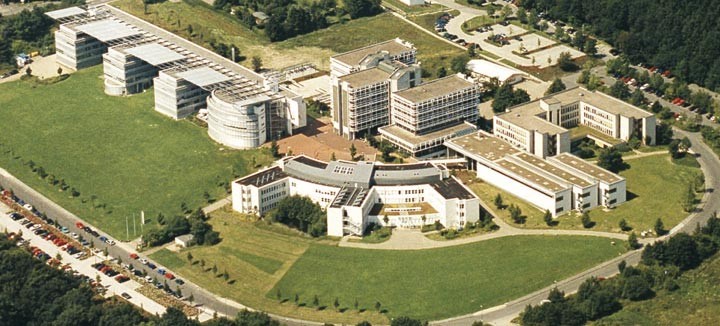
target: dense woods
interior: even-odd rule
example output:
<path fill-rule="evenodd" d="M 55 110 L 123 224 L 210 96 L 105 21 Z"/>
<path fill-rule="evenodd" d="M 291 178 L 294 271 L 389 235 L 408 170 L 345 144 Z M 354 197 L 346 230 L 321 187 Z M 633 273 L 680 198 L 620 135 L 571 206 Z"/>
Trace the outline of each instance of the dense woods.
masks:
<path fill-rule="evenodd" d="M 271 215 L 273 221 L 285 224 L 291 227 L 310 234 L 311 236 L 316 237 L 326 234 L 326 230 L 325 213 L 319 205 L 314 203 L 307 197 L 299 196 L 295 195 L 282 199 L 274 210 Z"/>
<path fill-rule="evenodd" d="M 522 0 L 522 6 L 540 12 L 546 12 L 550 17 L 568 22 L 578 27 L 585 25 L 586 30 L 606 40 L 624 53 L 635 63 L 642 62 L 671 69 L 675 75 L 688 82 L 693 82 L 713 90 L 720 90 L 720 26 L 716 14 L 720 12 L 720 2 L 713 0 L 668 1 L 646 0 L 627 1 L 623 0 Z"/>

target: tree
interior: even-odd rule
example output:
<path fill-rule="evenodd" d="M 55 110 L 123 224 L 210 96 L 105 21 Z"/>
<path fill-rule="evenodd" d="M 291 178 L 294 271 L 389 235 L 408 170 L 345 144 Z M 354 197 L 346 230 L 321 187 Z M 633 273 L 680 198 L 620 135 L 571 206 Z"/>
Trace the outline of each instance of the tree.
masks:
<path fill-rule="evenodd" d="M 457 73 L 465 73 L 467 70 L 467 63 L 469 62 L 470 58 L 465 54 L 454 57 L 451 61 L 451 70 Z"/>
<path fill-rule="evenodd" d="M 619 224 L 620 229 L 624 232 L 626 232 L 632 230 L 632 229 L 628 224 L 627 222 L 624 218 L 620 220 L 618 226 Z"/>
<path fill-rule="evenodd" d="M 359 306 L 359 301 L 358 303 L 357 297 L 354 302 L 354 306 L 353 304 L 355 310 L 358 310 Z"/>
<path fill-rule="evenodd" d="M 562 290 L 561 292 L 557 287 L 554 287 L 549 293 L 547 299 L 551 301 L 553 303 L 561 303 L 566 301 L 565 294 Z"/>
<path fill-rule="evenodd" d="M 622 293 L 622 297 L 628 299 L 632 301 L 637 301 L 646 299 L 652 296 L 653 292 L 651 288 L 649 283 L 645 279 L 645 278 L 639 275 L 635 275 L 624 278 Z"/>
<path fill-rule="evenodd" d="M 354 19 L 361 17 L 372 16 L 382 12 L 381 1 L 379 0 L 343 0 L 344 7 L 347 11 L 351 18 Z"/>
<path fill-rule="evenodd" d="M 283 300 L 282 299 L 282 294 L 280 289 L 278 288 L 276 292 L 276 299 L 279 301 Z"/>
<path fill-rule="evenodd" d="M 376 301 L 375 306 L 376 311 L 378 311 L 378 312 L 382 310 L 380 310 L 381 308 L 381 303 L 378 301 Z"/>
<path fill-rule="evenodd" d="M 501 209 L 504 207 L 503 202 L 503 201 L 502 197 L 500 193 L 499 193 L 495 196 L 494 200 L 494 204 L 496 208 Z"/>
<path fill-rule="evenodd" d="M 572 61 L 572 55 L 568 52 L 561 52 L 557 59 L 557 63 L 560 69 L 564 71 L 574 71 L 578 70 L 578 66 Z"/>
<path fill-rule="evenodd" d="M 625 166 L 621 153 L 615 148 L 606 148 L 601 150 L 599 155 L 597 165 L 600 167 L 616 173 L 623 169 Z"/>
<path fill-rule="evenodd" d="M 622 260 L 618 265 L 618 271 L 622 274 L 626 268 L 627 266 L 627 262 L 624 260 Z"/>
<path fill-rule="evenodd" d="M 617 80 L 611 87 L 609 91 L 609 95 L 622 100 L 627 100 L 630 96 L 630 92 L 628 87 L 625 83 L 620 80 Z"/>
<path fill-rule="evenodd" d="M 629 101 L 632 105 L 639 106 L 643 105 L 646 99 L 644 93 L 638 88 L 636 88 L 631 94 L 629 100 Z"/>
<path fill-rule="evenodd" d="M 589 228 L 593 227 L 595 223 L 592 221 L 590 217 L 588 212 L 583 212 L 581 219 L 581 222 L 584 228 Z"/>
<path fill-rule="evenodd" d="M 660 236 L 664 235 L 666 232 L 665 227 L 664 229 L 664 224 L 660 218 L 658 218 L 655 223 L 654 226 L 654 230 L 657 235 Z"/>
<path fill-rule="evenodd" d="M 526 10 L 523 8 L 521 7 L 517 9 L 516 15 L 518 19 L 521 23 L 526 23 L 528 22 L 528 18 Z"/>
<path fill-rule="evenodd" d="M 284 198 L 278 202 L 275 211 L 270 217 L 272 221 L 278 222 L 307 233 L 314 237 L 318 237 L 326 233 L 326 217 L 322 207 L 312 201 L 307 197 L 295 195 Z"/>
<path fill-rule="evenodd" d="M 332 161 L 336 161 L 337 159 L 334 151 L 333 153 L 332 151 L 330 159 Z"/>
<path fill-rule="evenodd" d="M 357 149 L 354 144 L 355 143 L 351 143 L 351 145 L 349 149 L 349 152 L 352 160 L 355 160 L 357 153 Z"/>
<path fill-rule="evenodd" d="M 447 76 L 447 69 L 446 71 L 445 67 L 442 66 L 438 68 L 437 73 L 436 73 L 438 78 L 441 78 Z"/>
<path fill-rule="evenodd" d="M 527 102 L 530 100 L 529 94 L 525 91 L 521 89 L 513 90 L 512 86 L 508 84 L 503 84 L 505 85 L 500 86 L 496 92 L 493 100 L 492 107 L 494 112 L 503 112 L 508 108 L 513 106 Z"/>
<path fill-rule="evenodd" d="M 544 214 L 544 219 L 545 223 L 549 226 L 553 226 L 554 224 L 554 222 L 551 214 L 549 210 L 546 210 Z"/>
<path fill-rule="evenodd" d="M 338 309 L 340 305 L 339 300 L 337 297 L 334 299 L 333 306 L 335 309 L 335 310 L 339 310 Z"/>
<path fill-rule="evenodd" d="M 313 306 L 318 307 L 319 305 L 319 299 L 317 295 L 314 295 L 312 303 Z"/>
<path fill-rule="evenodd" d="M 399 316 L 401 317 L 394 318 L 391 322 L 390 326 L 423 326 L 424 324 L 422 321 L 414 319 L 404 316 Z"/>
<path fill-rule="evenodd" d="M 558 78 L 556 78 L 551 84 L 548 88 L 545 93 L 545 95 L 548 95 L 562 91 L 566 89 L 566 85 L 562 82 L 562 80 Z"/>
<path fill-rule="evenodd" d="M 262 58 L 261 58 L 258 56 L 253 56 L 251 60 L 251 64 L 254 71 L 256 72 L 260 72 L 262 68 L 263 63 Z"/>
<path fill-rule="evenodd" d="M 632 250 L 639 249 L 641 246 L 638 240 L 637 236 L 633 231 L 628 237 L 628 247 Z"/>
<path fill-rule="evenodd" d="M 583 46 L 583 52 L 591 56 L 595 56 L 597 53 L 597 42 L 596 40 L 592 38 L 588 38 L 585 42 Z"/>
<path fill-rule="evenodd" d="M 690 212 L 694 210 L 695 208 L 695 193 L 692 185 L 688 184 L 687 188 L 683 195 L 681 199 L 681 207 L 682 205 L 684 211 L 686 212 Z"/>
<path fill-rule="evenodd" d="M 276 140 L 274 138 L 271 142 L 270 149 L 271 154 L 274 158 L 278 158 L 280 157 L 279 150 L 279 145 L 278 145 Z"/>
<path fill-rule="evenodd" d="M 57 71 L 58 75 L 62 75 L 63 70 L 62 67 L 58 67 Z"/>
<path fill-rule="evenodd" d="M 28 66 L 26 69 L 26 76 L 32 76 L 32 71 L 31 67 Z"/>

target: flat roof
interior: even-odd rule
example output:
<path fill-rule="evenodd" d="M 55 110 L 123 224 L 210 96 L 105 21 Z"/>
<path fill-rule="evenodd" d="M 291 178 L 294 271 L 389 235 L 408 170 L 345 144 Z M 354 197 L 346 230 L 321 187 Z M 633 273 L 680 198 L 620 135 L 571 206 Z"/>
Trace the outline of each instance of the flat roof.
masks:
<path fill-rule="evenodd" d="M 520 153 L 515 156 L 516 157 L 524 162 L 529 164 L 536 168 L 561 179 L 567 182 L 578 186 L 584 188 L 594 184 L 577 175 L 556 165 L 555 165 L 548 161 L 526 153 Z"/>
<path fill-rule="evenodd" d="M 495 161 L 503 158 L 508 155 L 519 153 L 520 151 L 505 141 L 494 136 L 484 133 L 479 132 L 448 140 L 445 142 L 459 147 L 468 152 L 479 156 L 491 161 Z"/>
<path fill-rule="evenodd" d="M 400 54 L 404 52 L 410 51 L 414 48 L 402 43 L 403 41 L 397 39 L 393 39 L 346 52 L 332 56 L 332 58 L 351 66 L 356 66 L 369 55 L 384 51 L 388 52 L 392 56 Z"/>
<path fill-rule="evenodd" d="M 186 57 L 166 47 L 156 43 L 150 43 L 127 49 L 124 51 L 143 60 L 154 66 L 179 60 L 180 60 Z"/>
<path fill-rule="evenodd" d="M 467 123 L 460 123 L 460 124 L 449 127 L 425 134 L 421 135 L 418 135 L 404 129 L 396 125 L 390 125 L 378 128 L 381 134 L 388 134 L 400 140 L 409 144 L 416 145 L 445 137 L 455 137 L 477 130 L 477 128 Z"/>
<path fill-rule="evenodd" d="M 260 171 L 242 178 L 235 181 L 237 183 L 245 185 L 252 185 L 258 187 L 260 187 L 273 182 L 284 178 L 288 176 L 280 167 L 275 166 L 275 167 Z"/>
<path fill-rule="evenodd" d="M 103 42 L 105 42 L 125 38 L 131 36 L 142 34 L 140 30 L 134 28 L 130 25 L 123 23 L 113 19 L 106 19 L 104 20 L 96 21 L 81 25 L 76 26 L 75 29 L 87 34 Z"/>
<path fill-rule="evenodd" d="M 512 172 L 526 180 L 530 181 L 537 185 L 546 189 L 552 192 L 556 192 L 567 188 L 567 187 L 549 179 L 519 165 L 507 160 L 506 158 L 501 160 L 497 161 L 498 164 L 509 171 Z"/>
<path fill-rule="evenodd" d="M 460 91 L 467 88 L 476 87 L 474 83 L 467 80 L 455 74 L 450 76 L 434 80 L 430 82 L 421 84 L 421 85 L 401 91 L 393 93 L 392 96 L 397 96 L 414 103 L 421 102 L 445 95 Z"/>
<path fill-rule="evenodd" d="M 459 199 L 470 199 L 477 198 L 475 194 L 471 192 L 454 178 L 455 177 L 451 177 L 446 179 L 432 183 L 431 186 L 446 199 L 458 198 Z"/>
<path fill-rule="evenodd" d="M 78 15 L 85 14 L 87 11 L 81 8 L 74 6 L 76 7 L 70 7 L 62 9 L 46 12 L 45 14 L 51 18 L 56 19 L 60 19 L 74 16 Z"/>
<path fill-rule="evenodd" d="M 211 68 L 207 67 L 201 67 L 199 68 L 193 69 L 181 72 L 176 74 L 177 76 L 186 80 L 200 87 L 203 87 L 214 84 L 230 80 L 231 78 Z"/>
<path fill-rule="evenodd" d="M 590 91 L 581 87 L 576 87 L 552 94 L 551 96 L 566 105 L 576 102 L 581 101 L 613 114 L 617 114 L 623 116 L 638 119 L 652 116 L 653 114 L 630 104 L 598 91 Z"/>
<path fill-rule="evenodd" d="M 568 132 L 568 130 L 562 127 L 540 118 L 538 115 L 544 112 L 539 106 L 539 101 L 532 101 L 515 107 L 510 109 L 510 112 L 501 113 L 496 115 L 498 118 L 528 130 L 532 130 L 553 135 Z"/>
<path fill-rule="evenodd" d="M 611 184 L 623 180 L 623 178 L 612 172 L 606 170 L 594 164 L 588 162 L 578 157 L 568 153 L 562 153 L 551 158 L 568 166 L 599 180 Z"/>
<path fill-rule="evenodd" d="M 382 82 L 387 81 L 391 74 L 384 71 L 375 67 L 373 68 L 363 70 L 340 77 L 340 81 L 344 81 L 354 87 L 360 87 Z"/>
<path fill-rule="evenodd" d="M 497 78 L 501 83 L 504 82 L 514 75 L 518 75 L 527 76 L 524 72 L 496 63 L 481 59 L 476 59 L 468 61 L 466 68 L 478 74 L 492 78 Z"/>

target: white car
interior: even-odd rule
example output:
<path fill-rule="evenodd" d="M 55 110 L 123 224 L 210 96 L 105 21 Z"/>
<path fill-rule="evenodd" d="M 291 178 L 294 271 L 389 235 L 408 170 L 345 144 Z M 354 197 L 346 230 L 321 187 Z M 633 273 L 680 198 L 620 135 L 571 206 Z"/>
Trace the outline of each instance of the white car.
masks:
<path fill-rule="evenodd" d="M 111 246 L 115 245 L 116 244 L 114 240 L 109 239 L 105 241 L 107 242 L 106 243 Z"/>
<path fill-rule="evenodd" d="M 146 282 L 149 283 L 153 283 L 154 281 L 154 279 L 150 276 L 146 276 L 145 279 Z"/>
<path fill-rule="evenodd" d="M 71 235 L 70 236 L 74 239 L 78 239 L 79 237 L 79 235 L 77 233 L 73 232 L 69 234 Z"/>
<path fill-rule="evenodd" d="M 23 204 L 23 208 L 24 208 L 29 211 L 32 211 L 33 210 L 33 206 L 29 204 L 25 204 L 24 206 Z"/>
<path fill-rule="evenodd" d="M 140 261 L 141 264 L 146 265 L 148 264 L 148 260 L 144 258 L 141 258 Z"/>

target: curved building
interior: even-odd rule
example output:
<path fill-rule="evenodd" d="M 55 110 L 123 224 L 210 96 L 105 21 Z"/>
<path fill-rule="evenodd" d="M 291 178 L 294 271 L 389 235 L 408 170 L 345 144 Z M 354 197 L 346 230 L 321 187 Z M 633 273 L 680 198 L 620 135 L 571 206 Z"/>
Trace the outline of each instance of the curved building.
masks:
<path fill-rule="evenodd" d="M 213 140 L 230 147 L 241 149 L 257 148 L 266 141 L 267 123 L 266 113 L 270 98 L 264 95 L 260 95 L 250 99 L 236 101 L 231 97 L 217 91 L 213 91 L 211 95 L 207 98 L 208 120 L 208 129 L 209 135 Z"/>

